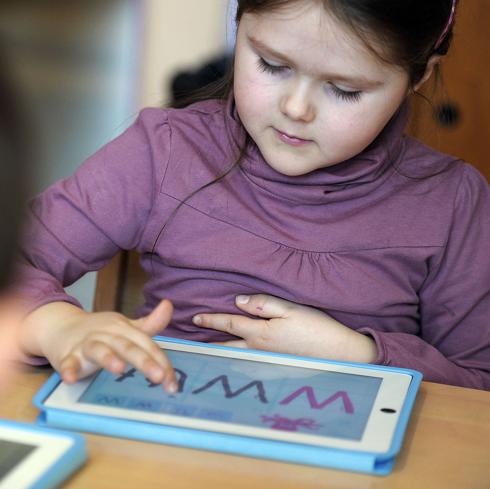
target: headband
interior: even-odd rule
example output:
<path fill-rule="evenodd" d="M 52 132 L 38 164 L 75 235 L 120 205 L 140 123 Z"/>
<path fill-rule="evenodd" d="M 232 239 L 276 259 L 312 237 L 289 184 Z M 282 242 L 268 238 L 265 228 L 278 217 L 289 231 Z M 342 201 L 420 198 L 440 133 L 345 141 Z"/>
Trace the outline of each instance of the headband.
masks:
<path fill-rule="evenodd" d="M 456 6 L 456 1 L 458 0 L 452 0 L 452 5 L 450 15 L 447 23 L 445 27 L 434 46 L 434 51 L 438 49 L 444 40 L 453 23 L 455 14 Z"/>

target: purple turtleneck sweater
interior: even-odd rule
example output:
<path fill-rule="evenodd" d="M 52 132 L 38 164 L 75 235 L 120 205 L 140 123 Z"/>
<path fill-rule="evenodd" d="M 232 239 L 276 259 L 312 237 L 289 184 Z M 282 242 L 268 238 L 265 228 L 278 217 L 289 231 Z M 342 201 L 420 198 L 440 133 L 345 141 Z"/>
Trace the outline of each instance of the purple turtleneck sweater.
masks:
<path fill-rule="evenodd" d="M 224 341 L 232 338 L 226 334 L 192 325 L 191 318 L 195 313 L 242 313 L 234 306 L 235 295 L 264 293 L 318 308 L 347 326 L 373 338 L 378 346 L 378 364 L 415 368 L 423 373 L 426 380 L 490 390 L 490 190 L 484 178 L 471 166 L 430 149 L 403 135 L 407 109 L 402 108 L 365 152 L 348 161 L 301 176 L 287 177 L 269 167 L 256 147 L 251 148 L 242 163 L 223 180 L 200 191 L 182 205 L 169 221 L 175 207 L 194 191 L 217 176 L 234 162 L 245 135 L 231 102 L 206 101 L 181 110 L 145 109 L 130 128 L 86 161 L 72 177 L 56 183 L 30 204 L 31 222 L 26 233 L 23 291 L 35 307 L 54 301 L 77 302 L 62 290 L 88 271 L 101 269 L 120 249 L 136 249 L 142 256 L 141 263 L 149 277 L 144 292 L 146 301 L 139 314 L 148 313 L 164 296 L 174 302 L 175 314 L 164 335 L 200 341 Z"/>

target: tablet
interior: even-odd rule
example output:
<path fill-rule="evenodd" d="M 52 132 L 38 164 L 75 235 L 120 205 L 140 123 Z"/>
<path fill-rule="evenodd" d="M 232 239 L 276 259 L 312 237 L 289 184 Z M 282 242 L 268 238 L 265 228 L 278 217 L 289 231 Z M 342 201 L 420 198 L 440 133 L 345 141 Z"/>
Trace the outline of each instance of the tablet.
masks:
<path fill-rule="evenodd" d="M 228 442 L 261 446 L 261 453 L 265 447 L 308 447 L 323 450 L 341 450 L 359 454 L 369 453 L 390 454 L 405 426 L 413 397 L 421 377 L 418 372 L 359 364 L 348 364 L 315 359 L 159 338 L 157 343 L 164 348 L 176 371 L 179 388 L 176 394 L 167 394 L 160 385 L 154 384 L 129 365 L 120 376 L 103 371 L 86 380 L 70 386 L 59 381 L 48 392 L 44 391 L 39 407 L 46 413 L 71 413 L 75 429 L 83 419 L 120 420 L 120 428 L 126 422 L 147 427 L 169 427 L 189 433 L 206 433 L 218 440 L 214 449 L 221 450 L 228 436 Z"/>
<path fill-rule="evenodd" d="M 85 447 L 83 439 L 77 435 L 61 433 L 40 428 L 36 426 L 4 420 L 0 420 L 0 489 L 48 488 L 54 487 L 79 466 L 85 459 Z"/>

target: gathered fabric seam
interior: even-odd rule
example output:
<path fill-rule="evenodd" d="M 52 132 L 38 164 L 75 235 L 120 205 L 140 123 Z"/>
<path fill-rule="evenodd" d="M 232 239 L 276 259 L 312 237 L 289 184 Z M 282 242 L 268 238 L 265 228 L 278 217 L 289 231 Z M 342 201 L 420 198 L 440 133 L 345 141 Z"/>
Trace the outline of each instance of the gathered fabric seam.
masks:
<path fill-rule="evenodd" d="M 319 251 L 317 250 L 306 250 L 293 247 L 284 243 L 279 242 L 264 236 L 225 220 L 215 216 L 213 216 L 193 206 L 185 201 L 182 205 L 190 208 L 209 218 L 223 223 L 247 233 L 285 248 L 302 253 L 321 254 L 345 254 L 354 252 L 371 251 L 407 248 L 405 249 L 424 248 L 442 248 L 444 245 L 404 245 L 355 249 Z M 161 191 L 160 193 L 179 202 L 183 202 L 180 199 L 168 193 Z"/>

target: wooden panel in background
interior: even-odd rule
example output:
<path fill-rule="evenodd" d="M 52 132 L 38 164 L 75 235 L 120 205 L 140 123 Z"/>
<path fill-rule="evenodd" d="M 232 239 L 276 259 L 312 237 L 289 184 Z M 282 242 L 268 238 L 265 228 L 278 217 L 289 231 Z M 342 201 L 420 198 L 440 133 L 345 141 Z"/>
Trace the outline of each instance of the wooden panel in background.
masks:
<path fill-rule="evenodd" d="M 444 88 L 437 91 L 436 95 L 432 95 L 433 87 L 429 86 L 422 92 L 430 98 L 435 109 L 441 109 L 442 104 L 446 104 L 446 115 L 451 116 L 451 108 L 456 110 L 453 124 L 444 125 L 436 121 L 433 108 L 421 98 L 415 97 L 412 117 L 409 127 L 409 133 L 420 139 L 430 146 L 442 151 L 459 157 L 469 162 L 478 168 L 490 183 L 490 44 L 487 39 L 490 26 L 490 0 L 461 0 L 459 5 L 455 35 L 451 49 L 447 57 L 443 59 L 442 68 Z"/>
<path fill-rule="evenodd" d="M 143 304 L 144 300 L 143 293 L 143 287 L 147 280 L 147 277 L 139 262 L 140 257 L 135 251 L 120 251 L 106 266 L 97 273 L 97 279 L 93 307 L 93 312 L 108 311 L 117 311 L 122 313 L 128 317 L 134 317 L 136 309 Z"/>

